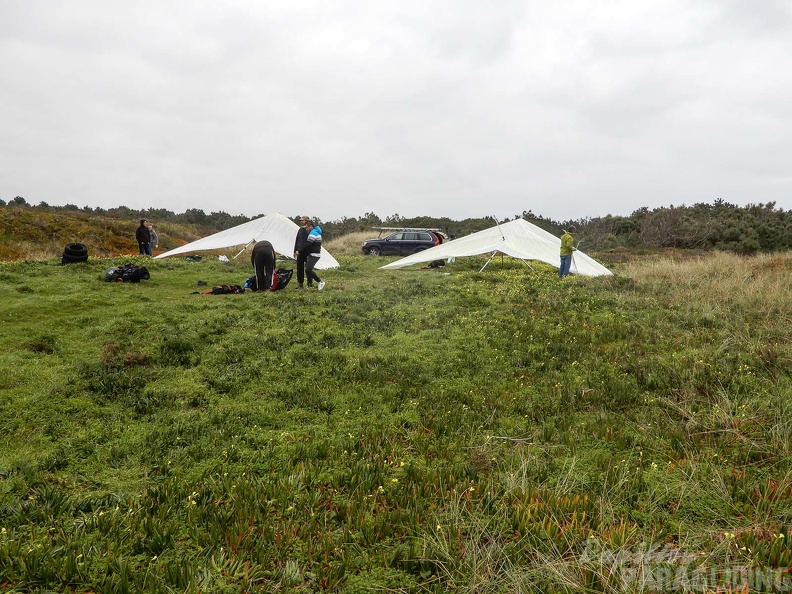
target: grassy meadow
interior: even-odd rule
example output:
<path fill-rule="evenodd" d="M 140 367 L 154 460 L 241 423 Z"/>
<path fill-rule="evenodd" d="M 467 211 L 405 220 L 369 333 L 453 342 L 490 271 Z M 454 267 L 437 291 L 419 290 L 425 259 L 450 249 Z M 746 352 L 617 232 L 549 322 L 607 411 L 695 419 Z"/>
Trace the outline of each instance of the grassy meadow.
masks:
<path fill-rule="evenodd" d="M 342 268 L 319 273 L 328 282 L 324 291 L 297 291 L 295 282 L 279 293 L 205 296 L 197 284 L 241 284 L 251 271 L 247 254 L 230 263 L 133 257 L 60 266 L 60 259 L 0 264 L 0 590 L 14 592 L 311 592 L 464 593 L 698 591 L 741 592 L 787 588 L 792 558 L 792 379 L 792 253 L 745 258 L 727 254 L 654 256 L 604 262 L 617 274 L 610 278 L 559 278 L 550 266 L 497 258 L 480 274 L 484 259 L 462 259 L 442 270 L 379 271 L 389 259 L 357 256 L 357 241 L 334 252 Z M 104 270 L 127 261 L 147 265 L 152 278 L 139 284 L 104 283 Z"/>

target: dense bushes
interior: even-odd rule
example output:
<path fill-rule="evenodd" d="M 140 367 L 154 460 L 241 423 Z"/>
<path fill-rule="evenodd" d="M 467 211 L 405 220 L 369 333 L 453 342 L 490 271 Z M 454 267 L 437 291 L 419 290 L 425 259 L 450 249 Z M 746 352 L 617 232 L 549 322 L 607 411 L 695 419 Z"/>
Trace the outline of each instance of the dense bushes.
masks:
<path fill-rule="evenodd" d="M 792 212 L 774 208 L 776 203 L 758 204 L 741 207 L 718 200 L 711 204 L 696 204 L 690 207 L 664 207 L 651 210 L 644 208 L 635 211 L 628 217 L 609 216 L 582 221 L 578 224 L 588 248 L 641 247 L 697 249 L 718 249 L 744 254 L 763 252 L 784 251 L 792 248 Z"/>

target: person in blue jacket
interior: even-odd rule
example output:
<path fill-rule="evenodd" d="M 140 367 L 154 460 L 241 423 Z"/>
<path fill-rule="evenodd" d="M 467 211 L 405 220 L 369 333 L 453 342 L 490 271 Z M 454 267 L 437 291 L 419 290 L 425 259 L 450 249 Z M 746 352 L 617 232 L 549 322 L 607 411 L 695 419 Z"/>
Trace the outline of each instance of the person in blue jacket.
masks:
<path fill-rule="evenodd" d="M 305 223 L 305 228 L 309 231 L 304 246 L 300 249 L 299 254 L 305 256 L 306 260 L 306 269 L 307 283 L 308 287 L 312 287 L 315 280 L 317 287 L 320 291 L 324 288 L 325 284 L 315 272 L 314 268 L 321 255 L 322 239 L 322 232 L 320 227 L 310 220 Z"/>

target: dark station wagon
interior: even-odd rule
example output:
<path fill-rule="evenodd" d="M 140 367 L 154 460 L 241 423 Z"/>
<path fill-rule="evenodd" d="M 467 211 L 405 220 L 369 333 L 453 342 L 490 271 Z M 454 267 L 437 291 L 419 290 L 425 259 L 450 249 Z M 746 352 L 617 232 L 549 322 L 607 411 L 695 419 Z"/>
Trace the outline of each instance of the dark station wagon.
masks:
<path fill-rule="evenodd" d="M 383 237 L 364 241 L 361 247 L 363 254 L 375 256 L 384 255 L 393 255 L 404 256 L 413 254 L 440 244 L 447 239 L 446 235 L 438 229 L 430 229 L 404 228 L 393 232 Z M 380 228 L 381 231 L 394 229 L 392 228 Z"/>

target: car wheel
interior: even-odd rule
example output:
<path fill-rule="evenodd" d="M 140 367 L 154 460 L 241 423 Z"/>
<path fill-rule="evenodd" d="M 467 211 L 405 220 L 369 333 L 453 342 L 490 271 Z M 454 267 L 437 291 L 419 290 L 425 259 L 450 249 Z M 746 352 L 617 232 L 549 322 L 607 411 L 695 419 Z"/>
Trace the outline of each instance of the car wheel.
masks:
<path fill-rule="evenodd" d="M 373 256 L 380 256 L 381 252 L 380 248 L 376 247 L 370 247 L 368 251 L 368 255 Z"/>
<path fill-rule="evenodd" d="M 413 253 L 416 254 L 423 251 L 427 249 L 426 247 L 419 247 L 415 249 Z"/>

